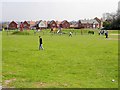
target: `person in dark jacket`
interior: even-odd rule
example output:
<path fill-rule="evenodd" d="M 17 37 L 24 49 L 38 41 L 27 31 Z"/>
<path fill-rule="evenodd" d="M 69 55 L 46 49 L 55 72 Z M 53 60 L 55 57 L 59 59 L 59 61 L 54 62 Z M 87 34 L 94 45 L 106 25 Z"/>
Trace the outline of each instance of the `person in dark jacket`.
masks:
<path fill-rule="evenodd" d="M 43 50 L 44 49 L 42 45 L 42 38 L 43 37 L 39 36 L 39 50 L 42 49 Z"/>
<path fill-rule="evenodd" d="M 108 31 L 106 29 L 105 34 L 106 38 L 108 38 Z"/>

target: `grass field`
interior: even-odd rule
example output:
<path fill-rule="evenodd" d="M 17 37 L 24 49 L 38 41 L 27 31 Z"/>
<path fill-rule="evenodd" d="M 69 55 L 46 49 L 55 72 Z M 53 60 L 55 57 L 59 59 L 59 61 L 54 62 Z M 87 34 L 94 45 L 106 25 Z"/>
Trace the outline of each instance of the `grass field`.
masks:
<path fill-rule="evenodd" d="M 72 31 L 74 31 L 73 36 L 74 37 L 69 37 L 67 33 L 69 32 L 65 29 L 66 34 L 63 35 L 51 34 L 48 30 L 35 34 L 34 36 L 33 31 L 29 31 L 30 35 L 11 35 L 12 31 L 7 34 L 4 30 L 2 40 L 2 76 L 3 74 L 2 81 L 3 87 L 27 88 L 117 88 L 118 86 L 118 35 L 117 37 L 118 32 L 116 31 L 109 31 L 109 38 L 105 40 L 105 36 L 99 36 L 97 32 L 99 31 L 95 30 L 95 35 L 88 35 L 86 30 L 83 31 L 83 35 L 80 34 L 80 30 Z M 39 43 L 38 40 L 38 36 L 41 35 L 43 39 L 43 44 L 44 50 L 38 50 Z M 113 78 L 116 81 L 112 82 Z"/>

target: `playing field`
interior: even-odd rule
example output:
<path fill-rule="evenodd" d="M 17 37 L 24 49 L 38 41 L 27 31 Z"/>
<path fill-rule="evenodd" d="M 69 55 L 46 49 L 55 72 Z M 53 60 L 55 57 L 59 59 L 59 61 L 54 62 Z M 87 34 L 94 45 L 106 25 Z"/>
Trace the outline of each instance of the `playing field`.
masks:
<path fill-rule="evenodd" d="M 69 37 L 68 34 L 67 30 L 63 31 L 63 32 L 67 33 L 61 35 L 49 33 L 48 29 L 47 31 L 40 32 L 35 35 L 34 35 L 33 31 L 27 32 L 31 35 L 11 35 L 12 32 L 7 33 L 6 31 L 2 32 L 3 33 L 2 42 L 2 81 L 3 87 L 25 88 L 117 88 L 118 86 L 118 36 L 118 32 L 116 31 L 109 31 L 109 37 L 107 40 L 104 35 L 99 36 L 97 32 L 99 31 L 95 30 L 95 35 L 90 35 L 86 34 L 87 30 L 83 30 L 83 35 L 81 35 L 80 30 L 76 30 L 73 34 L 73 37 Z M 38 36 L 41 35 L 43 39 L 43 44 L 44 50 L 38 50 L 39 43 L 39 39 Z"/>

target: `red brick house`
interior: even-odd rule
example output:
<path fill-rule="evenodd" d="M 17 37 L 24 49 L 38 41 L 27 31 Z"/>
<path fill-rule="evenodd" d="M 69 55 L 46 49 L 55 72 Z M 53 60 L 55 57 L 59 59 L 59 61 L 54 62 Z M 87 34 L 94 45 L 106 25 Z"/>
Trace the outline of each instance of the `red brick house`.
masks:
<path fill-rule="evenodd" d="M 86 20 L 87 19 L 81 20 L 80 20 L 77 22 L 74 21 L 69 23 L 72 23 L 70 24 L 70 28 L 80 29 L 83 28 L 98 28 L 99 27 L 99 23 L 94 19 L 88 19 Z"/>
<path fill-rule="evenodd" d="M 100 24 L 98 24 L 98 28 L 102 28 L 102 20 L 96 17 L 97 18 L 93 18 Z"/>
<path fill-rule="evenodd" d="M 83 19 L 85 20 L 80 20 L 81 22 L 81 27 L 86 28 L 98 28 L 99 24 L 95 19 L 87 19 L 89 20 Z"/>
<path fill-rule="evenodd" d="M 46 22 L 48 23 L 48 28 L 57 28 L 57 23 L 53 20 L 51 21 Z"/>
<path fill-rule="evenodd" d="M 36 23 L 35 21 L 28 21 L 28 24 L 31 26 L 28 28 L 33 29 L 35 29 L 35 27 L 34 27 Z"/>
<path fill-rule="evenodd" d="M 78 21 L 71 21 L 70 24 L 70 28 L 79 29 L 84 28 L 82 25 L 82 24 L 80 20 Z"/>
<path fill-rule="evenodd" d="M 56 21 L 57 25 L 58 28 L 61 24 L 61 21 Z"/>
<path fill-rule="evenodd" d="M 24 21 L 23 24 L 23 28 L 27 30 L 28 29 L 30 29 L 30 24 L 26 21 Z"/>
<path fill-rule="evenodd" d="M 8 26 L 8 28 L 14 30 L 14 29 L 18 29 L 18 24 L 14 21 L 10 22 L 10 24 Z"/>
<path fill-rule="evenodd" d="M 71 21 L 70 24 L 70 28 L 75 28 L 79 26 L 76 24 L 79 24 L 75 21 Z"/>
<path fill-rule="evenodd" d="M 61 22 L 60 25 L 62 28 L 70 28 L 70 23 L 66 20 L 65 20 Z"/>
<path fill-rule="evenodd" d="M 36 23 L 35 21 L 29 21 L 30 27 L 34 26 Z"/>
<path fill-rule="evenodd" d="M 39 20 L 41 21 L 36 21 L 36 24 L 33 26 L 36 27 L 38 29 L 46 29 L 47 27 L 47 22 L 45 21 Z"/>

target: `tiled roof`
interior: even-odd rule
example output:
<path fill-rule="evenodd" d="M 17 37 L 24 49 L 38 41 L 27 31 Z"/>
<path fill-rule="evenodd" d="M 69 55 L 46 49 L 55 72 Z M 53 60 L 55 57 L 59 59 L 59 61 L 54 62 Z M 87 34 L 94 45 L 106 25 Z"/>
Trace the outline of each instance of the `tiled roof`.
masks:
<path fill-rule="evenodd" d="M 80 20 L 82 24 L 83 23 L 84 23 L 94 24 L 92 23 L 97 24 L 99 23 L 94 19 L 88 19 L 86 20 L 85 18 L 84 20 Z"/>
<path fill-rule="evenodd" d="M 17 24 L 19 23 L 14 21 L 13 21 L 12 20 L 9 24 L 13 22 Z"/>
<path fill-rule="evenodd" d="M 52 21 L 48 21 L 48 24 L 51 24 L 53 22 L 57 23 L 53 20 Z"/>
<path fill-rule="evenodd" d="M 65 20 L 60 23 L 64 24 L 62 23 L 66 22 L 70 23 L 66 20 Z"/>

